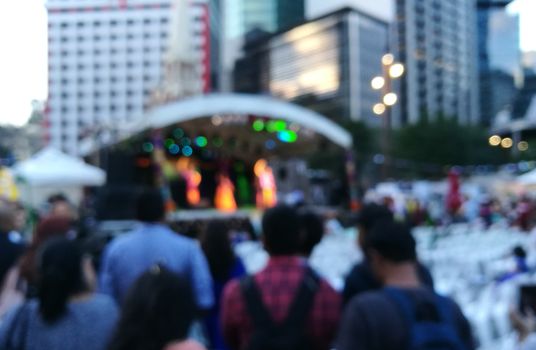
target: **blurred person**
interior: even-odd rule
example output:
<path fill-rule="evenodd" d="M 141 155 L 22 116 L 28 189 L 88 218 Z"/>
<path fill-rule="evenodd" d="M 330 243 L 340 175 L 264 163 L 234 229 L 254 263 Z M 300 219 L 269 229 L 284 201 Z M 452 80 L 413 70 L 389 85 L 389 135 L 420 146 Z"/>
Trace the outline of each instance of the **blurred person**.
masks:
<path fill-rule="evenodd" d="M 96 275 L 91 263 L 91 258 L 84 254 L 78 243 L 62 238 L 56 238 L 45 245 L 40 255 L 39 265 L 38 295 L 36 300 L 30 300 L 10 313 L 0 327 L 0 349 L 24 349 L 28 350 L 41 349 L 54 350 L 59 349 L 81 350 L 85 349 L 98 350 L 104 350 L 108 341 L 118 316 L 118 310 L 112 299 L 106 296 L 92 293 L 96 284 Z"/>
<path fill-rule="evenodd" d="M 371 266 L 377 279 L 383 284 L 383 289 L 362 294 L 353 298 L 347 306 L 342 321 L 335 348 L 339 350 L 380 349 L 384 350 L 413 349 L 451 349 L 468 350 L 475 349 L 469 324 L 456 303 L 450 299 L 438 295 L 422 284 L 416 270 L 417 258 L 415 240 L 406 226 L 392 221 L 384 221 L 376 224 L 365 238 Z"/>
<path fill-rule="evenodd" d="M 66 196 L 62 194 L 57 194 L 49 197 L 47 201 L 48 203 L 48 210 L 47 217 L 61 217 L 70 219 L 75 220 L 77 216 L 74 211 L 73 207 Z"/>
<path fill-rule="evenodd" d="M 192 340 L 188 340 L 188 333 L 197 313 L 196 304 L 189 278 L 183 278 L 163 266 L 155 265 L 141 275 L 134 283 L 125 298 L 122 308 L 120 319 L 109 346 L 107 350 L 206 350 L 202 345 Z"/>
<path fill-rule="evenodd" d="M 521 230 L 527 232 L 530 230 L 531 223 L 534 209 L 532 203 L 528 197 L 524 196 L 518 201 L 516 208 L 517 218 L 517 223 Z"/>
<path fill-rule="evenodd" d="M 310 257 L 316 245 L 320 243 L 324 234 L 324 222 L 322 218 L 318 215 L 311 211 L 303 211 L 299 213 L 301 240 L 300 254 L 306 258 Z"/>
<path fill-rule="evenodd" d="M 164 199 L 158 190 L 153 189 L 144 191 L 138 198 L 136 211 L 137 219 L 142 223 L 140 227 L 129 233 L 114 239 L 103 252 L 100 280 L 100 287 L 103 292 L 113 297 L 118 303 L 122 302 L 127 291 L 138 277 L 144 273 L 148 268 L 156 264 L 160 264 L 173 271 L 189 278 L 193 287 L 197 305 L 200 310 L 209 310 L 214 304 L 212 288 L 212 281 L 207 262 L 197 242 L 174 232 L 164 223 L 165 213 Z"/>
<path fill-rule="evenodd" d="M 14 231 L 16 228 L 16 214 L 15 209 L 12 204 L 6 201 L 0 200 L 0 288 L 8 272 L 15 264 L 19 258 L 23 253 L 25 249 L 25 245 L 20 235 Z"/>
<path fill-rule="evenodd" d="M 20 234 L 16 231 L 17 225 L 17 217 L 16 208 L 11 202 L 0 200 L 0 319 L 2 319 L 10 309 L 19 304 L 24 300 L 24 288 L 19 282 L 19 270 L 17 267 L 17 262 L 25 249 L 25 244 Z"/>
<path fill-rule="evenodd" d="M 231 244 L 228 226 L 222 220 L 216 220 L 210 222 L 201 236 L 201 247 L 207 259 L 211 274 L 214 283 L 213 287 L 215 304 L 204 321 L 211 345 L 211 349 L 227 349 L 222 336 L 220 324 L 219 325 L 221 306 L 220 301 L 224 286 L 233 278 L 239 278 L 247 274 L 243 263 L 234 253 Z"/>
<path fill-rule="evenodd" d="M 269 262 L 265 269 L 253 276 L 231 281 L 224 289 L 222 304 L 222 324 L 224 337 L 231 349 L 239 350 L 270 349 L 274 350 L 291 349 L 297 350 L 306 349 L 324 350 L 329 349 L 336 333 L 340 315 L 340 297 L 325 280 L 319 278 L 300 256 L 300 222 L 295 210 L 286 206 L 277 206 L 266 211 L 262 219 L 263 243 L 270 256 Z"/>
<path fill-rule="evenodd" d="M 25 281 L 27 285 L 27 290 L 26 295 L 29 297 L 34 297 L 36 292 L 36 287 L 38 276 L 37 256 L 39 251 L 48 240 L 60 237 L 74 239 L 76 235 L 70 218 L 61 216 L 60 216 L 46 218 L 39 223 L 31 242 L 26 252 L 21 258 L 19 265 L 20 271 L 20 275 Z"/>
<path fill-rule="evenodd" d="M 383 285 L 373 273 L 370 263 L 366 239 L 372 227 L 379 223 L 394 222 L 393 214 L 387 207 L 373 203 L 365 205 L 359 214 L 356 221 L 359 233 L 357 243 L 364 255 L 363 261 L 355 265 L 345 279 L 345 285 L 343 291 L 343 299 L 345 305 L 355 296 L 364 292 L 381 289 Z M 429 270 L 423 265 L 417 262 L 416 266 L 418 275 L 423 284 L 433 290 L 433 280 Z"/>
<path fill-rule="evenodd" d="M 527 254 L 525 250 L 522 246 L 517 246 L 513 248 L 513 249 L 510 255 L 513 260 L 513 265 L 511 271 L 509 271 L 497 278 L 497 282 L 504 282 L 516 277 L 517 276 L 529 272 L 529 269 L 526 258 L 527 258 Z"/>

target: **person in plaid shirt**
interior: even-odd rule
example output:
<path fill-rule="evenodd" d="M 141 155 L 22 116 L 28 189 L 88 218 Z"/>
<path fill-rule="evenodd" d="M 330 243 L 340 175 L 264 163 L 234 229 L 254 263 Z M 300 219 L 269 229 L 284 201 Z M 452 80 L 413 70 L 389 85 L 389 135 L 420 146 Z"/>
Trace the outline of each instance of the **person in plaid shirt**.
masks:
<path fill-rule="evenodd" d="M 262 300 L 272 319 L 276 323 L 282 323 L 287 316 L 290 306 L 293 302 L 308 266 L 306 260 L 299 256 L 300 248 L 300 228 L 298 216 L 295 210 L 286 206 L 279 206 L 266 211 L 262 221 L 263 235 L 263 241 L 266 249 L 270 255 L 270 259 L 266 268 L 254 276 L 254 281 L 261 295 Z M 313 304 L 307 319 L 305 333 L 314 346 L 313 350 L 324 350 L 329 349 L 337 331 L 341 312 L 341 298 L 325 280 L 320 279 L 319 287 L 314 297 Z M 239 350 L 246 349 L 254 332 L 252 320 L 248 312 L 240 286 L 240 281 L 235 279 L 225 287 L 222 299 L 222 327 L 225 340 L 232 349 Z"/>

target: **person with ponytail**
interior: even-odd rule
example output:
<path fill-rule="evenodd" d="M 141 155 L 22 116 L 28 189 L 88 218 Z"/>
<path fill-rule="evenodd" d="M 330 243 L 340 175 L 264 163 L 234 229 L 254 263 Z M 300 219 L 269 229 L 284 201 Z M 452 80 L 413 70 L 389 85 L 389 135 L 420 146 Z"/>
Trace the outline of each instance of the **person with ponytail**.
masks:
<path fill-rule="evenodd" d="M 18 349 L 35 350 L 39 349 L 56 350 L 62 349 L 79 350 L 105 350 L 118 316 L 118 311 L 114 301 L 107 296 L 93 294 L 96 283 L 96 277 L 90 257 L 84 254 L 80 246 L 77 242 L 63 238 L 54 238 L 44 244 L 42 249 L 37 256 L 38 269 L 37 282 L 37 300 L 30 300 L 10 313 L 0 327 L 0 349 Z"/>

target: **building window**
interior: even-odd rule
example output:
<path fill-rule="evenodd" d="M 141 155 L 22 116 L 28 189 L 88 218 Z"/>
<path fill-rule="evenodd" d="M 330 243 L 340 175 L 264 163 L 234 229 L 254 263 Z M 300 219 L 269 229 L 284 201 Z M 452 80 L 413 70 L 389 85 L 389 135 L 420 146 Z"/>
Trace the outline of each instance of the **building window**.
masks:
<path fill-rule="evenodd" d="M 83 28 L 85 25 L 85 23 L 83 22 L 77 22 L 76 26 L 79 28 Z"/>
<path fill-rule="evenodd" d="M 62 22 L 60 25 L 61 28 L 66 28 L 70 25 L 66 22 Z"/>
<path fill-rule="evenodd" d="M 64 99 L 68 98 L 69 94 L 66 92 L 62 92 L 61 95 L 62 98 Z"/>
<path fill-rule="evenodd" d="M 94 35 L 93 40 L 97 42 L 101 40 L 101 36 L 99 35 Z"/>
<path fill-rule="evenodd" d="M 116 97 L 117 96 L 117 92 L 113 90 L 111 91 L 110 92 L 110 96 L 112 97 Z"/>
<path fill-rule="evenodd" d="M 117 109 L 116 105 L 112 104 L 111 106 L 110 104 L 110 111 L 115 112 Z"/>
<path fill-rule="evenodd" d="M 101 106 L 95 105 L 93 109 L 94 109 L 94 112 L 100 112 L 101 108 L 99 107 Z"/>
<path fill-rule="evenodd" d="M 161 35 L 160 35 L 162 39 L 164 39 L 168 37 L 168 33 L 166 32 L 161 32 Z"/>
<path fill-rule="evenodd" d="M 147 18 L 145 18 L 143 22 L 145 24 L 150 24 L 151 23 L 151 19 Z"/>
<path fill-rule="evenodd" d="M 101 26 L 101 22 L 99 21 L 94 21 L 93 24 L 94 27 L 100 27 Z"/>
<path fill-rule="evenodd" d="M 131 90 L 127 90 L 126 93 L 127 96 L 130 97 L 134 95 L 134 92 Z"/>
<path fill-rule="evenodd" d="M 128 19 L 126 23 L 127 23 L 128 26 L 130 26 L 134 25 L 134 20 L 132 19 Z"/>
<path fill-rule="evenodd" d="M 78 112 L 81 113 L 84 111 L 84 107 L 82 106 L 78 106 Z"/>
<path fill-rule="evenodd" d="M 101 68 L 101 65 L 98 63 L 94 63 L 94 69 L 97 70 Z"/>
<path fill-rule="evenodd" d="M 99 49 L 94 49 L 94 54 L 95 56 L 99 56 L 101 54 L 101 50 Z"/>
<path fill-rule="evenodd" d="M 60 53 L 61 56 L 64 57 L 68 56 L 68 51 L 66 50 L 62 50 Z"/>
<path fill-rule="evenodd" d="M 102 95 L 101 94 L 99 91 L 94 91 L 93 95 L 95 99 L 96 98 L 98 98 Z"/>
<path fill-rule="evenodd" d="M 127 34 L 127 39 L 130 40 L 134 39 L 134 35 L 132 33 L 128 33 L 130 34 Z"/>
<path fill-rule="evenodd" d="M 161 24 L 167 24 L 169 21 L 169 19 L 167 18 L 161 18 L 160 21 Z"/>
<path fill-rule="evenodd" d="M 146 32 L 146 33 L 143 34 L 143 38 L 145 39 L 149 39 L 151 36 L 151 34 Z"/>
<path fill-rule="evenodd" d="M 79 97 L 77 98 L 83 98 L 85 94 L 82 92 L 78 92 L 77 96 Z"/>
<path fill-rule="evenodd" d="M 84 70 L 85 68 L 84 64 L 78 64 L 77 67 L 78 70 Z"/>
<path fill-rule="evenodd" d="M 68 65 L 64 64 L 61 65 L 61 70 L 63 71 L 67 71 L 69 69 Z"/>
<path fill-rule="evenodd" d="M 97 84 L 99 84 L 101 81 L 100 77 L 95 77 L 94 79 L 94 83 Z"/>
<path fill-rule="evenodd" d="M 117 20 L 111 20 L 110 22 L 110 26 L 117 26 L 118 22 Z"/>
<path fill-rule="evenodd" d="M 69 38 L 68 40 L 68 37 L 62 36 L 60 39 L 61 42 L 64 43 L 68 42 Z"/>
<path fill-rule="evenodd" d="M 82 85 L 83 84 L 85 83 L 85 79 L 80 77 L 77 79 L 78 84 Z"/>
<path fill-rule="evenodd" d="M 111 41 L 116 41 L 117 39 L 117 35 L 113 34 L 110 36 Z"/>

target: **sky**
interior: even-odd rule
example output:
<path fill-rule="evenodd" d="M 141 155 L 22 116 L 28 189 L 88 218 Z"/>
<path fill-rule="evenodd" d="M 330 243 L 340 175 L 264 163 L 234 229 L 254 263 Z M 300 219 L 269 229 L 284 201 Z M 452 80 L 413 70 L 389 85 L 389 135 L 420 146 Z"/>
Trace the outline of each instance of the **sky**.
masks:
<path fill-rule="evenodd" d="M 25 0 L 7 1 L 3 0 L 1 5 L 0 18 L 0 43 L 2 48 L 0 56 L 0 124 L 24 125 L 31 113 L 31 101 L 35 99 L 40 100 L 45 100 L 47 96 L 47 34 L 46 11 L 44 5 L 44 0 Z M 536 50 L 536 37 L 532 34 L 536 32 L 536 0 L 517 0 L 509 6 L 512 12 L 520 13 L 521 39 L 520 47 L 524 51 Z"/>

